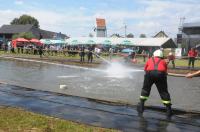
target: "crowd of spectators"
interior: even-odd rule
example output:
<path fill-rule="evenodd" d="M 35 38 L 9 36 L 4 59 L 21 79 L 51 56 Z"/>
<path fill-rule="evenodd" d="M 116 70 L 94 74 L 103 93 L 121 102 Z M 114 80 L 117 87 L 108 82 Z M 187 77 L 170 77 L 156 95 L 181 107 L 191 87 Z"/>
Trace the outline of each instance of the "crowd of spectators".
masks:
<path fill-rule="evenodd" d="M 75 56 L 79 55 L 80 57 L 80 62 L 85 62 L 85 56 L 87 56 L 87 62 L 93 63 L 93 58 L 95 55 L 98 59 L 102 54 L 109 56 L 109 59 L 112 60 L 113 56 L 117 54 L 122 55 L 121 51 L 126 48 L 128 48 L 132 49 L 132 52 L 126 53 L 124 56 L 126 62 L 133 62 L 137 61 L 136 58 L 138 56 L 142 57 L 144 63 L 146 60 L 146 58 L 150 58 L 152 55 L 153 51 L 157 50 L 156 49 L 151 47 L 147 48 L 143 47 L 138 48 L 138 47 L 118 46 L 115 47 L 102 45 L 52 45 L 48 45 L 38 46 L 34 44 L 26 43 L 18 43 L 16 47 L 12 47 L 10 43 L 6 44 L 4 44 L 0 42 L 0 49 L 6 52 L 21 54 L 27 54 L 40 55 L 40 57 L 45 56 L 55 56 L 59 55 L 70 56 Z M 188 53 L 188 67 L 189 69 L 192 64 L 192 68 L 194 68 L 195 62 L 196 57 L 198 56 L 198 52 L 195 48 L 191 48 Z M 175 68 L 175 58 L 176 60 L 174 53 L 170 52 L 169 51 L 169 55 L 165 56 L 168 61 L 168 63 L 172 63 L 173 68 Z"/>

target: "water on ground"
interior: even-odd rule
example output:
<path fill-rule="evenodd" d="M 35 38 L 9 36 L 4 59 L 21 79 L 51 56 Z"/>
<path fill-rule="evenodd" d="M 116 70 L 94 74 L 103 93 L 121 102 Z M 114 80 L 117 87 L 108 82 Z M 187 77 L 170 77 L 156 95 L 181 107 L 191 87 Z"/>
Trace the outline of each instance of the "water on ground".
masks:
<path fill-rule="evenodd" d="M 37 62 L 24 60 L 8 60 L 2 59 L 0 62 L 0 81 L 16 85 L 37 89 L 46 91 L 50 91 L 60 93 L 84 97 L 92 98 L 109 101 L 129 103 L 134 105 L 137 104 L 143 82 L 144 72 L 141 70 L 144 68 L 134 67 L 126 67 L 116 63 L 108 66 L 108 68 L 97 68 L 99 69 L 84 68 L 73 66 L 66 66 L 59 64 L 41 62 Z M 172 99 L 173 107 L 186 110 L 191 110 L 200 111 L 200 102 L 199 104 L 200 96 L 199 97 L 200 91 L 199 78 L 195 78 L 189 79 L 181 77 L 172 77 L 168 77 L 169 90 Z M 161 101 L 159 95 L 155 86 L 153 86 L 150 97 L 146 105 L 157 106 L 162 106 Z M 60 89 L 60 85 L 65 86 L 64 88 Z"/>

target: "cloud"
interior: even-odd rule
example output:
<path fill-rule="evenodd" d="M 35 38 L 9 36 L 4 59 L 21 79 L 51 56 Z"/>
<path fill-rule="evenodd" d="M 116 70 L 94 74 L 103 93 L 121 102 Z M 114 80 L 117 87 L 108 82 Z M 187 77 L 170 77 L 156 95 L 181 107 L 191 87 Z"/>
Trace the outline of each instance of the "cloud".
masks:
<path fill-rule="evenodd" d="M 87 8 L 82 6 L 81 7 L 80 5 L 79 10 L 83 11 L 87 10 Z"/>
<path fill-rule="evenodd" d="M 95 26 L 95 18 L 98 17 L 105 18 L 106 20 L 108 30 L 108 34 L 117 33 L 124 34 L 124 24 L 126 23 L 128 28 L 127 29 L 127 33 L 133 33 L 136 37 L 140 35 L 138 34 L 144 33 L 148 36 L 152 36 L 161 30 L 167 32 L 170 37 L 174 37 L 178 31 L 179 22 L 181 17 L 185 17 L 186 18 L 185 22 L 196 22 L 200 21 L 200 18 L 197 12 L 200 10 L 200 6 L 199 2 L 190 0 L 174 0 L 175 1 L 167 0 L 141 0 L 136 4 L 138 4 L 137 8 L 127 9 L 122 8 L 118 9 L 111 8 L 106 10 L 99 9 L 93 10 L 88 10 L 86 6 L 79 6 L 78 11 L 76 7 L 76 9 L 69 9 L 59 12 L 47 8 L 43 9 L 39 9 L 36 7 L 26 11 L 14 10 L 15 9 L 5 10 L 0 10 L 1 19 L 0 20 L 0 24 L 4 24 L 8 23 L 13 19 L 23 14 L 27 14 L 33 16 L 38 19 L 40 23 L 40 27 L 43 29 L 55 31 L 64 33 L 69 34 L 72 36 L 88 36 L 89 33 L 93 31 L 93 27 Z M 22 0 L 18 0 L 17 2 L 23 2 Z"/>
<path fill-rule="evenodd" d="M 17 5 L 23 5 L 24 3 L 24 1 L 20 0 L 16 0 L 14 3 Z"/>
<path fill-rule="evenodd" d="M 15 18 L 20 16 L 21 12 L 17 11 L 19 12 L 11 10 L 10 10 L 0 10 L 0 15 L 2 19 L 0 19 L 0 23 L 1 25 L 4 24 L 8 24 Z"/>

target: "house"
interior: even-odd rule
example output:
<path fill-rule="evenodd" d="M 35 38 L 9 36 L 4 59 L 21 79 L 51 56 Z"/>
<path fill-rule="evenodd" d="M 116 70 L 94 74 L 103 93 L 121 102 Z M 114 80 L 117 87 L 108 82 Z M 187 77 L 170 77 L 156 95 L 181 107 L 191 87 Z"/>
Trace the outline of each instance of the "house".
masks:
<path fill-rule="evenodd" d="M 107 37 L 107 34 L 106 23 L 105 19 L 97 18 L 96 19 L 96 28 L 95 29 L 96 33 L 96 37 Z"/>
<path fill-rule="evenodd" d="M 161 31 L 157 33 L 154 37 L 155 38 L 167 38 L 169 36 L 163 31 Z"/>
<path fill-rule="evenodd" d="M 196 22 L 192 23 L 183 23 L 181 30 L 182 28 L 182 35 L 181 33 L 182 39 L 182 44 L 184 47 L 182 48 L 185 48 L 186 53 L 188 52 L 190 48 L 198 46 L 200 43 L 200 22 Z"/>
<path fill-rule="evenodd" d="M 25 24 L 27 25 L 3 25 L 0 29 L 0 40 L 3 41 L 11 40 L 13 35 L 25 32 L 31 32 L 37 39 L 41 39 L 41 38 L 45 39 L 60 38 L 64 39 L 69 37 L 65 35 L 65 34 L 53 32 L 44 30 L 37 28 L 30 24 Z"/>

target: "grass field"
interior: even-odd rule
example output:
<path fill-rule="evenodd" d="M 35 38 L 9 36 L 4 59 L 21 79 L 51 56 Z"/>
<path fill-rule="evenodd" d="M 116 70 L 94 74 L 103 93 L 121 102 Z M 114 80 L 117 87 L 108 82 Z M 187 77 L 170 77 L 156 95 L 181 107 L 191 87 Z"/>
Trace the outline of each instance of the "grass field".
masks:
<path fill-rule="evenodd" d="M 69 55 L 64 56 L 64 55 L 60 53 L 60 54 L 52 56 L 53 55 L 47 55 L 47 53 L 44 57 L 43 55 L 43 58 L 50 59 L 66 59 L 75 60 L 79 61 L 80 58 L 79 55 L 73 56 L 67 56 Z M 0 55 L 10 55 L 18 57 L 36 58 L 39 58 L 39 55 L 23 54 L 18 54 L 4 53 L 4 51 L 0 51 Z M 175 61 L 175 65 L 178 67 L 187 67 L 188 65 L 188 59 L 176 59 Z M 144 62 L 142 57 L 136 57 L 137 61 L 137 64 L 141 64 L 142 65 L 146 63 Z M 124 61 L 122 56 L 116 55 L 114 57 L 113 55 L 113 60 Z M 200 59 L 197 59 L 195 62 L 195 67 L 200 67 Z M 94 56 L 94 61 L 97 62 L 101 63 L 103 60 L 99 58 L 95 57 Z M 109 60 L 109 56 L 105 54 L 103 54 L 100 56 L 106 59 Z M 87 61 L 87 56 L 85 56 L 85 60 Z M 172 65 L 170 62 L 169 66 L 172 67 Z M 146 59 L 147 61 L 147 58 Z"/>
<path fill-rule="evenodd" d="M 25 111 L 21 109 L 8 107 L 1 107 L 0 105 L 0 132 L 118 132 L 118 130 L 108 129 L 90 126 L 73 122 L 60 119 L 46 116 L 33 113 Z"/>

